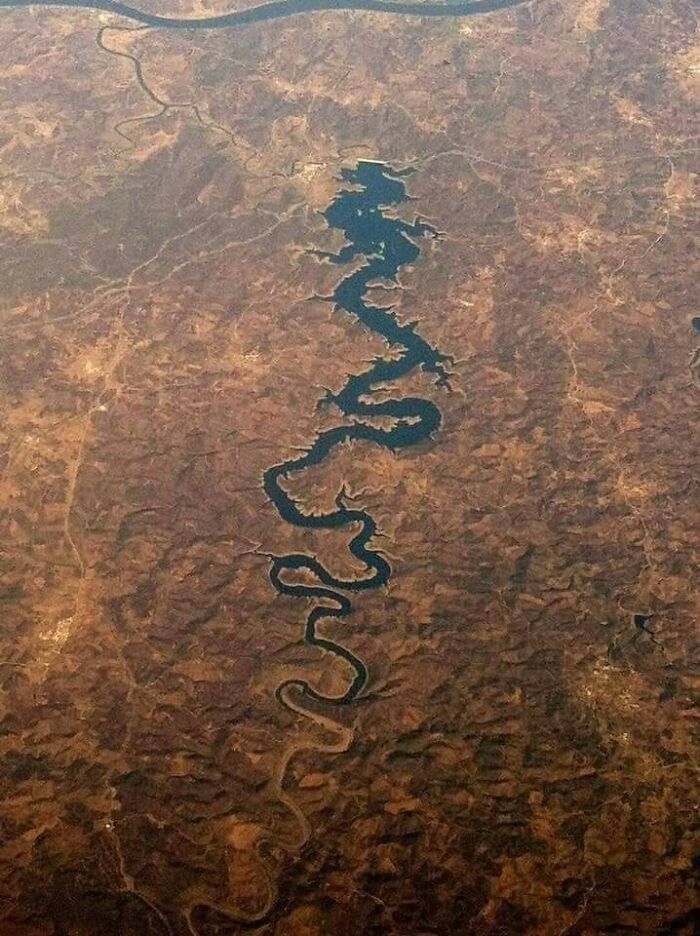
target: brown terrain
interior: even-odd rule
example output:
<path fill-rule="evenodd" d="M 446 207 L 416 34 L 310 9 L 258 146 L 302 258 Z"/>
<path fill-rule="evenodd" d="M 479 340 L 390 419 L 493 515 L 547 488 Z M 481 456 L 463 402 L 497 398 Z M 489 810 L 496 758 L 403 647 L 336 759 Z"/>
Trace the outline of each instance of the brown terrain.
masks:
<path fill-rule="evenodd" d="M 700 48 L 693 5 L 685 0 L 538 0 L 512 10 L 460 20 L 329 11 L 232 30 L 177 33 L 86 10 L 0 9 L 0 394 L 0 610 L 0 936 L 381 936 L 577 936 L 696 933 L 700 863 L 698 756 L 698 460 L 700 369 L 696 182 Z M 283 522 L 261 489 L 261 475 L 343 418 L 316 401 L 388 348 L 384 341 L 323 300 L 347 271 L 309 253 L 343 245 L 321 215 L 340 188 L 339 172 L 363 158 L 413 168 L 401 217 L 426 216 L 446 237 L 426 243 L 392 295 L 399 316 L 455 360 L 450 394 L 420 373 L 389 389 L 431 399 L 444 415 L 433 441 L 396 453 L 353 443 L 293 482 L 293 493 L 310 510 L 330 509 L 341 484 L 376 519 L 394 572 L 388 588 L 358 596 L 353 617 L 322 628 L 364 660 L 371 672 L 367 698 L 350 705 L 283 707 L 274 695 L 281 681 L 299 675 L 329 695 L 344 691 L 347 665 L 302 641 L 306 605 L 273 591 L 265 552 L 316 552 L 344 575 L 358 574 L 343 534 L 300 530 Z M 161 2 L 158 12 L 204 15 L 211 8 Z"/>

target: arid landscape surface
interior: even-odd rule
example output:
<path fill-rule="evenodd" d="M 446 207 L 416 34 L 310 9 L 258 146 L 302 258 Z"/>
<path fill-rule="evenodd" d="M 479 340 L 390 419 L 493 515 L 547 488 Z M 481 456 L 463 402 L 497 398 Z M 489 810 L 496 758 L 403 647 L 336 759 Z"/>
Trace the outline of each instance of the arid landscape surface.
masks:
<path fill-rule="evenodd" d="M 0 637 L 0 936 L 453 936 L 573 936 L 695 933 L 699 908 L 698 629 L 700 327 L 697 192 L 700 43 L 694 6 L 684 0 L 536 0 L 516 8 L 462 19 L 329 10 L 229 31 L 173 32 L 87 9 L 0 9 L 0 394 Z M 276 592 L 269 577 L 270 555 L 306 553 L 349 580 L 363 573 L 347 546 L 355 530 L 301 529 L 283 521 L 263 490 L 263 472 L 303 451 L 344 416 L 318 401 L 391 351 L 386 341 L 325 299 L 362 258 L 337 266 L 313 252 L 339 252 L 344 237 L 323 215 L 345 186 L 340 175 L 364 160 L 415 171 L 402 177 L 411 199 L 384 211 L 409 223 L 424 217 L 443 237 L 420 239 L 420 256 L 371 294 L 452 360 L 449 390 L 420 370 L 377 391 L 377 400 L 419 397 L 440 408 L 443 423 L 430 439 L 400 452 L 352 441 L 285 485 L 308 513 L 332 511 L 340 490 L 378 524 L 374 545 L 393 566 L 388 586 L 353 597 L 354 613 L 319 628 L 368 666 L 364 695 L 346 706 L 278 696 L 285 680 L 305 680 L 323 696 L 342 696 L 350 678 L 346 661 L 302 639 L 311 603 Z M 203 16 L 231 6 L 149 0 L 150 12 Z"/>

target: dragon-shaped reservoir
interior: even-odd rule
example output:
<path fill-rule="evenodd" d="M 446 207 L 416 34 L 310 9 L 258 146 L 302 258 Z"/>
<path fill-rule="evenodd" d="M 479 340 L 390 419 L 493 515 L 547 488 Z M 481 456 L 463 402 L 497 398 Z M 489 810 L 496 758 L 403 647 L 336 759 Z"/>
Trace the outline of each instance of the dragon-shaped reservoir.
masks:
<path fill-rule="evenodd" d="M 365 262 L 341 280 L 328 300 L 338 312 L 350 315 L 389 344 L 390 356 L 376 359 L 364 373 L 349 376 L 339 393 L 328 393 L 321 403 L 334 406 L 346 420 L 339 426 L 320 432 L 302 455 L 270 467 L 264 474 L 264 490 L 284 521 L 299 527 L 328 530 L 346 528 L 353 534 L 348 549 L 367 570 L 361 578 L 339 579 L 316 557 L 302 552 L 271 557 L 271 583 L 281 594 L 314 601 L 304 632 L 305 641 L 345 660 L 354 673 L 345 691 L 339 696 L 324 696 L 303 679 L 285 680 L 276 692 L 284 704 L 286 689 L 295 687 L 311 700 L 341 704 L 353 702 L 368 684 L 368 666 L 344 645 L 321 635 L 318 628 L 323 619 L 348 617 L 353 608 L 350 594 L 384 586 L 393 572 L 387 560 L 372 544 L 378 525 L 367 511 L 349 506 L 343 489 L 336 495 L 335 510 L 325 513 L 305 513 L 284 486 L 288 479 L 323 462 L 337 447 L 349 442 L 367 442 L 395 451 L 424 442 L 436 432 L 441 422 L 440 410 L 430 401 L 412 396 L 372 400 L 377 391 L 420 368 L 434 376 L 438 386 L 448 388 L 447 356 L 430 345 L 417 331 L 416 323 L 402 323 L 392 309 L 371 304 L 366 294 L 374 281 L 396 282 L 399 270 L 419 258 L 421 238 L 440 236 L 434 227 L 418 219 L 408 222 L 386 213 L 386 209 L 407 200 L 404 171 L 398 171 L 381 162 L 360 161 L 354 169 L 343 169 L 342 180 L 346 183 L 324 214 L 329 227 L 342 231 L 348 241 L 337 254 L 316 251 L 318 258 L 340 265 L 363 257 Z M 301 571 L 305 583 L 292 580 Z M 382 426 L 377 425 L 375 417 L 382 417 Z"/>

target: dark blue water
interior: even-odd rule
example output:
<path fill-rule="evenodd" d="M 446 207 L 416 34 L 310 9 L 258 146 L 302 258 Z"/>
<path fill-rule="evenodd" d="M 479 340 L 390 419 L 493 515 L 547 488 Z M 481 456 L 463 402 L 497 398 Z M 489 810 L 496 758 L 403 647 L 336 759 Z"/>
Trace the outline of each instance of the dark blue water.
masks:
<path fill-rule="evenodd" d="M 171 17 L 149 13 L 116 0 L 0 0 L 0 7 L 74 7 L 109 12 L 154 27 L 197 30 L 241 27 L 255 23 L 323 10 L 345 10 L 354 9 L 425 17 L 448 16 L 459 17 L 476 15 L 519 5 L 527 0 L 457 0 L 453 3 L 435 2 L 404 2 L 400 0 L 277 0 L 235 12 L 198 18 Z"/>
<path fill-rule="evenodd" d="M 328 393 L 320 404 L 334 407 L 346 420 L 340 425 L 319 434 L 303 455 L 269 468 L 264 475 L 264 490 L 285 522 L 308 529 L 358 529 L 348 546 L 350 553 L 365 566 L 365 574 L 356 579 L 342 579 L 333 575 L 316 557 L 301 553 L 272 557 L 270 580 L 279 593 L 317 602 L 307 619 L 304 635 L 306 642 L 345 659 L 355 672 L 347 691 L 339 697 L 324 697 L 304 680 L 288 680 L 278 688 L 278 695 L 287 686 L 295 686 L 316 701 L 346 703 L 356 699 L 368 682 L 368 667 L 344 645 L 320 636 L 317 629 L 322 619 L 348 617 L 353 607 L 348 593 L 380 588 L 388 582 L 392 570 L 386 558 L 371 545 L 378 528 L 370 513 L 347 505 L 344 489 L 338 492 L 332 513 L 307 515 L 282 486 L 285 480 L 323 462 L 337 446 L 350 441 L 364 441 L 395 452 L 425 441 L 441 426 L 441 411 L 430 401 L 415 397 L 403 397 L 376 402 L 371 399 L 378 388 L 403 377 L 419 368 L 433 375 L 438 386 L 448 387 L 447 357 L 424 340 L 416 330 L 416 323 L 401 324 L 389 308 L 374 307 L 365 300 L 369 283 L 378 278 L 395 282 L 400 268 L 418 259 L 421 239 L 440 236 L 434 228 L 420 220 L 410 223 L 385 215 L 384 210 L 407 199 L 403 176 L 407 175 L 378 162 L 361 161 L 356 168 L 343 170 L 342 180 L 354 187 L 342 189 L 324 214 L 329 227 L 342 231 L 348 243 L 336 254 L 316 252 L 319 257 L 339 266 L 363 256 L 364 264 L 341 280 L 330 298 L 339 314 L 354 316 L 363 326 L 382 337 L 395 352 L 391 358 L 377 358 L 366 372 L 349 376 L 339 393 Z M 311 573 L 318 585 L 291 584 L 289 574 L 301 570 Z M 373 416 L 393 419 L 389 428 L 378 428 L 370 421 Z"/>

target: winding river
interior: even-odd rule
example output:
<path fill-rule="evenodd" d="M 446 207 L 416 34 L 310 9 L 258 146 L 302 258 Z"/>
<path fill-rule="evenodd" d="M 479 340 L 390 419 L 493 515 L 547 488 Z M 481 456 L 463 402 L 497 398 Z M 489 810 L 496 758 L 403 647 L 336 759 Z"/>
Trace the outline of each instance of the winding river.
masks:
<path fill-rule="evenodd" d="M 347 528 L 355 532 L 347 548 L 366 570 L 360 578 L 343 579 L 334 575 L 315 557 L 301 552 L 271 557 L 270 579 L 279 593 L 302 599 L 311 599 L 316 603 L 306 622 L 305 642 L 341 657 L 354 673 L 345 691 L 339 696 L 324 696 L 303 679 L 289 679 L 277 687 L 278 698 L 286 705 L 285 690 L 293 685 L 309 699 L 341 705 L 355 700 L 368 683 L 367 666 L 345 646 L 318 634 L 318 626 L 323 619 L 347 617 L 353 609 L 348 594 L 383 587 L 392 573 L 386 558 L 371 546 L 378 525 L 365 510 L 350 506 L 344 488 L 337 495 L 333 512 L 306 514 L 285 488 L 284 481 L 324 461 L 337 447 L 349 442 L 369 442 L 395 452 L 429 439 L 441 424 L 441 413 L 432 402 L 417 397 L 372 401 L 378 390 L 420 368 L 433 375 L 438 386 L 448 387 L 447 358 L 417 333 L 415 323 L 402 324 L 391 310 L 371 304 L 365 296 L 373 280 L 396 282 L 400 268 L 415 261 L 419 255 L 418 239 L 440 236 L 434 228 L 419 219 L 410 224 L 383 211 L 408 199 L 402 173 L 380 162 L 360 161 L 354 169 L 343 169 L 341 179 L 352 187 L 342 189 L 324 214 L 329 227 L 342 231 L 348 243 L 336 254 L 317 251 L 316 256 L 339 266 L 364 257 L 363 264 L 341 280 L 328 300 L 338 310 L 350 314 L 366 328 L 385 339 L 393 352 L 391 357 L 376 359 L 365 373 L 350 376 L 338 393 L 329 393 L 320 403 L 334 406 L 348 422 L 320 433 L 304 454 L 271 467 L 264 473 L 264 490 L 282 518 L 294 526 L 320 530 Z M 289 582 L 289 574 L 300 573 L 318 583 L 313 585 Z M 389 429 L 372 423 L 378 416 Z"/>
<path fill-rule="evenodd" d="M 426 1 L 422 2 L 404 2 L 400 0 L 274 0 L 245 9 L 222 14 L 196 18 L 175 17 L 150 13 L 115 0 L 0 0 L 0 8 L 55 7 L 68 7 L 112 13 L 152 27 L 174 29 L 197 30 L 244 27 L 251 24 L 309 13 L 333 10 L 357 10 L 424 17 L 462 17 L 476 15 L 505 9 L 523 4 L 529 0 L 456 0 L 452 3 Z"/>

